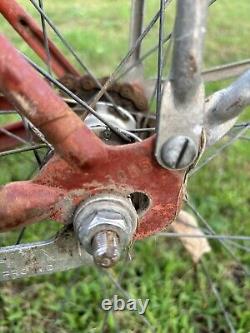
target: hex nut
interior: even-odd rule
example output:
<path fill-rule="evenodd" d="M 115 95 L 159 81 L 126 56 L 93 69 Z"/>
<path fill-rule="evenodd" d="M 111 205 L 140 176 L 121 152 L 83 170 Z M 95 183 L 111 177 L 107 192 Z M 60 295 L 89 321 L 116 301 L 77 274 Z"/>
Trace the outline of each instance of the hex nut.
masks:
<path fill-rule="evenodd" d="M 117 195 L 106 194 L 102 194 L 90 198 L 81 204 L 79 206 L 74 215 L 73 223 L 75 231 L 81 243 L 89 254 L 93 254 L 92 241 L 96 234 L 103 231 L 114 231 L 118 236 L 121 248 L 126 246 L 132 238 L 136 228 L 137 222 L 137 214 L 135 209 L 129 200 Z"/>

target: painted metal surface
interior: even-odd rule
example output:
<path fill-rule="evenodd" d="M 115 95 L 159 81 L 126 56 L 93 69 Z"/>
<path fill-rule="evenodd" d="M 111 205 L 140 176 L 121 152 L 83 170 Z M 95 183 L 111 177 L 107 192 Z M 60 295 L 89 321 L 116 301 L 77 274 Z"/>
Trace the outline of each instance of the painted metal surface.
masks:
<path fill-rule="evenodd" d="M 8 150 L 18 146 L 23 143 L 14 137 L 12 137 L 0 131 L 0 152 Z M 8 131 L 12 134 L 22 139 L 28 140 L 27 132 L 26 132 L 24 127 L 23 122 L 15 122 L 2 127 L 6 130 Z"/>
<path fill-rule="evenodd" d="M 207 98 L 206 103 L 204 125 L 206 132 L 207 142 L 207 146 L 210 146 L 214 144 L 226 134 L 233 126 L 237 120 L 242 111 L 250 104 L 250 69 L 243 74 L 239 78 L 226 88 L 216 92 L 212 95 Z"/>
<path fill-rule="evenodd" d="M 9 102 L 4 96 L 0 96 L 0 110 L 4 110 L 8 111 L 9 110 L 13 110 L 13 107 Z"/>
<path fill-rule="evenodd" d="M 140 117 L 139 112 L 146 112 L 148 105 L 147 100 L 143 93 L 143 89 L 136 83 L 116 83 L 111 85 L 108 91 L 110 95 L 117 105 L 125 107 L 128 110 L 132 112 L 138 112 L 137 117 Z M 59 81 L 65 85 L 65 86 L 79 96 L 84 100 L 87 100 L 93 97 L 98 91 L 98 86 L 94 80 L 89 75 L 75 76 L 67 74 Z M 11 137 L 8 137 L 6 134 L 0 133 L 0 152 L 15 148 L 21 144 L 21 142 Z M 26 138 L 26 131 L 22 121 L 8 124 L 5 128 L 13 134 L 22 138 Z M 0 109 L 11 112 L 14 108 L 4 96 L 0 96 Z M 100 79 L 100 83 L 104 84 L 107 78 L 105 77 Z M 82 116 L 84 111 L 81 107 L 79 110 Z M 118 109 L 121 115 L 123 114 L 120 107 Z M 108 100 L 104 95 L 102 100 Z M 131 130 L 134 127 L 130 127 Z"/>
<path fill-rule="evenodd" d="M 46 138 L 64 158 L 71 163 L 75 163 L 80 167 L 87 161 L 85 160 L 100 154 L 105 154 L 104 145 L 83 123 L 81 120 L 51 88 L 13 47 L 3 36 L 0 36 L 0 40 L 2 51 L 0 55 L 0 89 L 16 108 L 36 126 L 44 134 Z M 90 152 L 87 147 L 92 147 Z M 81 137 L 86 138 L 81 141 Z"/>
<path fill-rule="evenodd" d="M 29 224 L 36 220 L 40 220 L 47 217 L 48 212 L 65 193 L 63 190 L 56 188 L 48 188 L 47 186 L 43 186 L 27 181 L 16 182 L 10 183 L 0 188 L 0 229 L 3 231 L 17 227 L 23 224 Z"/>
<path fill-rule="evenodd" d="M 44 38 L 43 33 L 40 27 L 30 15 L 14 0 L 2 0 L 0 3 L 0 12 L 5 18 L 34 51 L 35 51 L 42 60 L 46 63 L 47 59 L 47 55 L 44 46 Z M 78 71 L 75 69 L 54 44 L 51 40 L 48 40 L 49 46 L 52 69 L 59 78 L 67 74 L 71 74 L 75 76 L 79 75 Z M 0 133 L 0 151 L 16 148 L 21 142 L 13 138 L 9 137 L 2 133 Z M 6 129 L 12 133 L 22 138 L 26 138 L 26 131 L 22 122 L 7 125 Z M 0 96 L 0 110 L 8 111 L 14 108 L 4 96 Z"/>
<path fill-rule="evenodd" d="M 131 48 L 135 45 L 137 40 L 140 36 L 143 30 L 144 12 L 145 8 L 145 4 L 144 0 L 132 0 L 131 3 L 131 10 L 130 31 L 130 48 Z M 140 55 L 140 49 L 141 45 L 139 45 L 136 49 L 134 53 L 132 55 L 130 59 L 130 64 L 134 64 L 139 61 Z"/>
<path fill-rule="evenodd" d="M 152 137 L 142 142 L 123 146 L 106 146 L 107 157 L 104 161 L 101 157 L 91 163 L 87 163 L 81 169 L 71 166 L 58 156 L 53 157 L 45 166 L 33 181 L 11 183 L 3 187 L 0 191 L 0 229 L 5 230 L 28 223 L 32 223 L 49 217 L 65 224 L 71 222 L 73 212 L 79 203 L 90 196 L 99 193 L 118 193 L 126 197 L 135 192 L 145 193 L 149 198 L 150 202 L 149 206 L 140 218 L 135 238 L 142 238 L 164 229 L 173 221 L 180 208 L 183 192 L 183 173 L 169 171 L 161 168 L 155 160 L 152 153 L 156 137 Z"/>
<path fill-rule="evenodd" d="M 64 102 L 11 45 L 4 37 L 0 36 L 0 41 L 2 49 L 0 56 L 0 88 L 12 104 L 40 130 L 48 141 L 53 145 L 57 153 L 44 167 L 34 181 L 10 183 L 0 189 L 0 229 L 5 230 L 50 217 L 60 222 L 67 223 L 71 222 L 72 215 L 77 205 L 89 196 L 99 193 L 118 193 L 126 197 L 135 192 L 143 192 L 150 198 L 150 205 L 140 219 L 135 238 L 141 238 L 163 229 L 175 218 L 181 204 L 184 173 L 168 171 L 159 166 L 153 155 L 155 136 L 138 143 L 120 146 L 107 146 L 87 128 L 81 120 Z"/>
<path fill-rule="evenodd" d="M 65 224 L 72 222 L 72 216 L 80 202 L 96 194 L 103 193 L 119 194 L 127 197 L 136 192 L 145 193 L 149 199 L 149 205 L 143 212 L 139 212 L 140 217 L 135 239 L 146 237 L 167 227 L 179 212 L 184 191 L 185 172 L 164 170 L 156 161 L 153 155 L 156 140 L 155 136 L 141 142 L 124 146 L 106 146 L 94 136 L 51 89 L 27 64 L 16 52 L 5 39 L 0 37 L 2 52 L 0 56 L 0 86 L 13 105 L 43 132 L 46 137 L 54 146 L 57 152 L 32 181 L 11 183 L 0 188 L 0 230 L 7 230 L 47 218 L 51 218 Z M 76 242 L 72 233 L 67 234 L 63 233 L 51 241 L 8 247 L 0 251 L 0 281 L 23 276 L 29 276 L 53 272 L 80 266 L 83 261 L 92 262 L 89 257 L 82 253 Z M 44 60 L 43 40 L 41 34 L 26 13 L 23 17 L 19 16 L 22 11 L 15 1 L 1 1 L 0 10 L 21 35 Z M 53 59 L 52 67 L 59 76 L 66 73 L 77 74 L 64 61 L 51 43 Z M 196 63 L 192 61 L 187 64 L 186 79 L 197 83 L 193 76 Z M 10 105 L 3 98 L 0 102 L 0 107 L 10 109 Z M 181 92 L 183 81 L 175 81 L 176 91 Z M 233 115 L 238 112 L 238 105 L 232 104 L 230 110 Z M 21 130 L 18 124 L 8 129 L 15 131 Z M 124 91 L 132 100 L 133 95 L 128 89 Z M 179 73 L 175 78 L 181 78 L 183 73 Z M 183 88 L 188 95 L 190 89 Z M 225 110 L 221 109 L 222 116 Z M 139 98 L 134 98 L 137 103 Z M 176 71 L 180 70 L 177 65 Z M 178 64 L 182 61 L 176 60 Z M 171 125 L 175 131 L 176 127 Z M 18 135 L 22 137 L 21 131 Z"/>
<path fill-rule="evenodd" d="M 25 10 L 14 0 L 0 0 L 0 12 L 5 18 L 19 34 L 26 42 L 37 54 L 46 64 L 47 58 L 46 51 L 44 47 L 44 38 L 43 33 L 38 25 L 31 16 L 27 14 Z M 78 71 L 74 68 L 59 50 L 53 43 L 54 42 L 48 40 L 51 60 L 51 67 L 58 77 L 65 75 L 66 73 L 70 73 L 74 75 L 78 75 Z"/>
<path fill-rule="evenodd" d="M 195 154 L 188 152 L 185 165 L 182 168 L 188 168 L 194 161 L 197 156 L 201 139 L 205 96 L 201 73 L 203 44 L 206 28 L 207 0 L 179 0 L 177 3 L 177 12 L 173 37 L 173 56 L 170 77 L 163 87 L 161 105 L 158 120 L 157 142 L 155 152 L 156 160 L 164 167 L 170 168 L 170 163 L 166 163 L 167 160 L 172 160 L 173 157 L 167 158 L 167 155 L 176 155 L 173 165 L 180 166 L 179 160 L 188 147 L 193 147 L 197 150 Z M 186 140 L 179 140 L 179 148 L 174 139 L 186 137 Z M 167 151 L 162 152 L 167 146 Z M 174 142 L 173 147 L 170 142 Z M 164 155 L 164 160 L 161 155 Z"/>

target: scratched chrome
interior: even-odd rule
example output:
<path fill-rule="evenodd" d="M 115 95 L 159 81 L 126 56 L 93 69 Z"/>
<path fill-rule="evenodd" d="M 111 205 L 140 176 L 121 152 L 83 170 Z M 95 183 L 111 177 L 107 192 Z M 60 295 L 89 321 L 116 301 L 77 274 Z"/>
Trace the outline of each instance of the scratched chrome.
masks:
<path fill-rule="evenodd" d="M 53 238 L 49 240 L 27 244 L 23 244 L 12 246 L 8 246 L 0 249 L 0 281 L 4 281 L 33 276 L 53 273 L 76 268 L 83 265 L 91 265 L 93 262 L 92 258 L 80 245 L 74 235 L 72 228 L 65 228 Z"/>

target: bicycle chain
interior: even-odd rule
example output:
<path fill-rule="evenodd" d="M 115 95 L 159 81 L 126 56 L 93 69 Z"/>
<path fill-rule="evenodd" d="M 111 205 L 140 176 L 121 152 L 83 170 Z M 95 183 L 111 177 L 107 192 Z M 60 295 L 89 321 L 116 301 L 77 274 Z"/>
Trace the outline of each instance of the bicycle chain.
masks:
<path fill-rule="evenodd" d="M 135 116 L 137 122 L 140 122 L 148 111 L 149 106 L 148 101 L 144 93 L 144 89 L 139 83 L 135 82 L 127 83 L 129 82 L 115 82 L 108 87 L 107 92 L 108 96 L 103 95 L 99 100 L 105 102 L 110 102 L 110 98 L 114 103 L 115 105 L 123 108 Z M 84 75 L 79 77 L 67 74 L 59 80 L 66 87 L 79 97 L 91 104 L 91 101 L 100 89 L 100 85 L 103 86 L 108 79 L 108 77 L 103 77 L 97 80 L 93 79 L 90 75 Z M 87 114 L 88 112 L 80 114 L 83 119 Z M 78 112 L 78 107 L 74 107 L 74 111 Z"/>

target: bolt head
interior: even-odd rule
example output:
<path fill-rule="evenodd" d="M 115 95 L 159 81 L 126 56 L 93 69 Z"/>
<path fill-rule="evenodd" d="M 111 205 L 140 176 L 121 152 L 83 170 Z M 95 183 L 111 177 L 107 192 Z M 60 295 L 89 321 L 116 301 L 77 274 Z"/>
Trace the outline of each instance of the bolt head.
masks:
<path fill-rule="evenodd" d="M 167 168 L 174 169 L 184 169 L 191 165 L 194 161 L 197 155 L 197 149 L 195 144 L 193 140 L 186 136 L 182 136 L 180 135 L 172 137 L 165 142 L 162 147 L 161 152 L 161 157 L 162 161 Z"/>
<path fill-rule="evenodd" d="M 110 140 L 112 137 L 112 133 L 109 129 L 105 129 L 102 134 L 104 139 L 106 140 Z"/>

